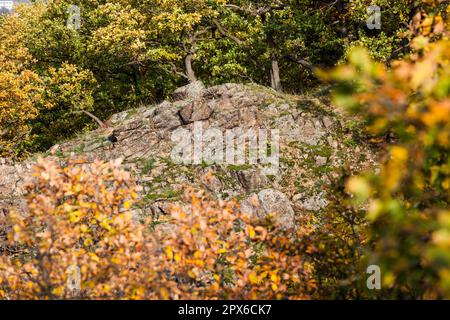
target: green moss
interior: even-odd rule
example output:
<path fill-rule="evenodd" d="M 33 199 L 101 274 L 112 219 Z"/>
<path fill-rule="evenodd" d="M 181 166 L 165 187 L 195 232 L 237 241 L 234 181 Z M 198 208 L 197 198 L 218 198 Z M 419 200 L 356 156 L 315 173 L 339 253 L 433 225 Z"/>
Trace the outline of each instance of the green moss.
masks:
<path fill-rule="evenodd" d="M 356 146 L 359 144 L 352 138 L 348 138 L 344 140 L 344 144 L 349 147 L 356 148 Z"/>
<path fill-rule="evenodd" d="M 327 109 L 325 104 L 317 98 L 311 97 L 312 98 L 304 97 L 306 98 L 297 99 L 297 109 L 304 111 L 312 115 L 317 116 L 335 116 L 334 113 Z"/>
<path fill-rule="evenodd" d="M 284 111 L 280 113 L 277 117 L 288 116 L 293 114 L 289 111 Z"/>
<path fill-rule="evenodd" d="M 245 164 L 241 165 L 229 165 L 227 166 L 227 170 L 234 171 L 241 171 L 248 170 L 253 168 L 253 166 L 249 164 Z"/>
<path fill-rule="evenodd" d="M 332 155 L 333 151 L 333 149 L 329 146 L 325 144 L 321 144 L 323 145 L 305 145 L 306 148 L 309 155 L 314 156 L 319 156 L 323 157 L 328 158 Z"/>
<path fill-rule="evenodd" d="M 328 165 L 325 165 L 321 166 L 317 166 L 313 168 L 313 172 L 318 175 L 321 174 L 332 172 L 334 169 L 334 168 Z"/>
<path fill-rule="evenodd" d="M 76 146 L 73 150 L 73 152 L 77 153 L 75 154 L 80 154 L 84 152 L 85 146 L 85 144 L 83 143 L 79 144 L 81 145 Z"/>
<path fill-rule="evenodd" d="M 322 179 L 320 179 L 316 181 L 315 184 L 315 188 L 317 189 L 321 189 L 322 187 L 325 183 Z"/>
<path fill-rule="evenodd" d="M 65 155 L 64 154 L 62 150 L 58 148 L 56 152 L 55 151 L 55 156 L 59 157 L 57 158 L 61 158 Z"/>
<path fill-rule="evenodd" d="M 285 157 L 280 157 L 279 160 L 281 164 L 284 164 L 288 166 L 288 167 L 292 167 L 295 166 L 296 162 L 296 159 L 295 158 Z"/>
<path fill-rule="evenodd" d="M 172 168 L 178 166 L 178 164 L 174 163 L 172 159 L 169 157 L 159 157 L 159 160 L 165 165 L 169 168 Z"/>
<path fill-rule="evenodd" d="M 154 220 L 156 221 L 152 221 L 149 225 L 148 223 L 148 226 L 151 231 L 154 231 L 156 227 L 156 226 L 167 223 L 166 221 L 160 221 Z"/>
<path fill-rule="evenodd" d="M 130 119 L 130 118 L 138 113 L 139 109 L 140 108 L 135 108 L 127 110 L 127 116 L 125 118 L 126 120 Z"/>
<path fill-rule="evenodd" d="M 298 192 L 299 193 L 303 193 L 307 191 L 308 191 L 308 187 L 307 189 L 303 184 L 302 181 L 298 180 L 297 179 L 294 183 L 295 186 Z"/>
<path fill-rule="evenodd" d="M 182 193 L 182 191 L 178 191 L 171 189 L 166 189 L 159 193 L 152 193 L 148 194 L 143 198 L 147 201 L 149 201 L 153 202 L 159 200 L 169 200 L 174 201 L 172 200 L 177 200 L 181 197 Z"/>
<path fill-rule="evenodd" d="M 365 162 L 367 160 L 367 156 L 364 154 L 360 154 L 359 157 L 358 161 L 361 162 Z"/>

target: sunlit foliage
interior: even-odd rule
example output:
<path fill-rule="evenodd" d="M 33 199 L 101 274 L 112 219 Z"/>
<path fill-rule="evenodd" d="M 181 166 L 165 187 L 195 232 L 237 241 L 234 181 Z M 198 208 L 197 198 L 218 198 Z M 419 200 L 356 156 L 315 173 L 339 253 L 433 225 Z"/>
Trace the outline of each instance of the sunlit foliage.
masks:
<path fill-rule="evenodd" d="M 37 74 L 30 69 L 33 59 L 24 43 L 24 32 L 26 32 L 26 27 L 23 22 L 18 19 L 6 19 L 2 24 L 2 32 L 0 32 L 0 156 L 15 156 L 18 151 L 27 146 L 31 139 L 30 127 L 29 122 L 37 116 L 38 112 L 37 104 L 41 102 L 42 85 L 41 80 Z"/>
<path fill-rule="evenodd" d="M 152 103 L 168 97 L 176 87 L 198 79 L 208 84 L 249 81 L 292 92 L 300 92 L 318 83 L 312 72 L 316 66 L 332 66 L 354 42 L 363 37 L 355 31 L 362 29 L 353 22 L 363 19 L 359 14 L 363 5 L 357 1 L 351 5 L 307 0 L 292 0 L 256 2 L 252 1 L 198 0 L 181 1 L 157 0 L 134 1 L 50 0 L 17 7 L 14 15 L 0 19 L 2 46 L 21 40 L 15 46 L 27 54 L 27 62 L 14 71 L 8 71 L 14 78 L 27 77 L 15 84 L 24 103 L 14 107 L 21 115 L 25 109 L 27 116 L 19 118 L 22 123 L 17 127 L 22 137 L 20 146 L 16 145 L 11 134 L 4 138 L 5 149 L 14 149 L 10 153 L 20 157 L 26 151 L 43 151 L 87 126 L 91 128 L 95 125 L 90 118 L 80 115 L 75 117 L 73 122 L 66 121 L 73 116 L 73 109 L 89 107 L 96 116 L 103 120 L 115 113 L 139 104 Z M 68 20 L 73 18 L 68 10 L 73 4 L 80 8 L 79 29 L 67 28 Z M 76 97 L 71 101 L 54 99 L 54 93 L 65 91 L 72 84 Z M 47 90 L 47 95 L 40 97 L 34 83 L 52 76 L 60 76 L 60 80 L 46 81 L 40 85 Z M 68 81 L 63 88 L 54 89 L 57 82 L 61 86 L 62 77 Z M 77 73 L 69 80 L 68 65 Z M 37 98 L 43 106 L 53 105 L 48 109 L 36 105 Z M 9 97 L 5 103 L 11 104 L 14 97 Z M 384 42 L 377 47 L 388 48 Z M 391 10 L 398 12 L 396 4 Z M 30 72 L 21 74 L 25 69 Z M 21 25 L 13 28 L 12 24 Z"/>
<path fill-rule="evenodd" d="M 364 49 L 353 50 L 349 57 L 350 63 L 336 69 L 330 76 L 342 84 L 335 93 L 335 102 L 363 116 L 367 123 L 367 132 L 376 140 L 388 142 L 380 173 L 351 178 L 347 183 L 347 190 L 353 193 L 357 202 L 368 206 L 367 218 L 370 222 L 369 243 L 366 247 L 367 263 L 380 265 L 383 275 L 383 296 L 401 298 L 426 298 L 449 297 L 449 271 L 450 267 L 448 223 L 450 194 L 450 83 L 449 79 L 450 71 L 449 59 L 450 45 L 447 15 L 450 7 L 446 3 L 434 8 L 434 1 L 429 1 L 429 9 L 419 13 L 411 26 L 415 36 L 412 41 L 413 52 L 407 58 L 392 63 L 391 70 L 373 61 Z"/>
<path fill-rule="evenodd" d="M 152 220 L 137 223 L 133 207 L 136 202 L 138 188 L 132 181 L 129 173 L 121 168 L 120 161 L 85 163 L 79 160 L 62 167 L 51 161 L 40 160 L 34 170 L 34 178 L 26 187 L 29 194 L 27 198 L 28 211 L 25 217 L 12 212 L 1 223 L 1 227 L 9 229 L 7 242 L 1 246 L 0 267 L 0 297 L 8 299 L 26 298 L 31 299 L 87 298 L 166 299 L 226 298 L 231 299 L 279 299 L 283 298 L 306 299 L 315 287 L 312 265 L 304 260 L 291 232 L 269 232 L 264 228 L 253 224 L 241 213 L 236 202 L 210 202 L 199 193 L 188 188 L 186 196 L 190 201 L 188 208 L 172 207 L 169 223 L 151 228 Z M 68 283 L 74 267 L 79 267 L 81 278 L 79 290 L 70 290 Z"/>

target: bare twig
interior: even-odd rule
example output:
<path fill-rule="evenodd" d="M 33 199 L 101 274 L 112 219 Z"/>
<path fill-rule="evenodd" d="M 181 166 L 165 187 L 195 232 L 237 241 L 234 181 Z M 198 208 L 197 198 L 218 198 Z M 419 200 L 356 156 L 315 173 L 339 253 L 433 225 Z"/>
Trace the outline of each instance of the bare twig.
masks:
<path fill-rule="evenodd" d="M 87 115 L 92 119 L 98 123 L 100 127 L 105 127 L 105 125 L 103 121 L 102 121 L 97 117 L 88 111 L 84 110 L 79 110 L 75 111 L 72 112 L 76 112 L 74 113 L 79 112 L 83 113 Z"/>

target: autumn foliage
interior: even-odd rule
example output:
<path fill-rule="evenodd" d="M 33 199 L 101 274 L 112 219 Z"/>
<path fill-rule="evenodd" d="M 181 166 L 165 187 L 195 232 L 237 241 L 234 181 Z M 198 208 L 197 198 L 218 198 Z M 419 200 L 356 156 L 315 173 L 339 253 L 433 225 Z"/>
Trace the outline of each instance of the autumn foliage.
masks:
<path fill-rule="evenodd" d="M 450 278 L 449 234 L 450 168 L 450 63 L 450 47 L 448 23 L 449 6 L 443 3 L 436 6 L 434 1 L 427 1 L 428 9 L 418 13 L 411 25 L 412 36 L 411 45 L 413 51 L 408 58 L 393 62 L 390 69 L 372 60 L 364 49 L 354 50 L 350 55 L 349 64 L 341 66 L 328 75 L 340 84 L 334 95 L 335 102 L 362 116 L 366 124 L 367 134 L 375 141 L 385 141 L 387 137 L 391 140 L 385 147 L 380 174 L 370 173 L 352 178 L 347 181 L 347 190 L 353 194 L 355 203 L 368 205 L 367 219 L 370 224 L 364 258 L 368 264 L 378 264 L 383 272 L 383 290 L 378 296 L 393 298 L 449 298 Z"/>
<path fill-rule="evenodd" d="M 37 74 L 28 68 L 33 61 L 32 56 L 24 43 L 24 32 L 27 32 L 25 27 L 17 18 L 3 22 L 2 27 L 3 32 L 0 32 L 0 140 L 0 157 L 10 155 L 14 156 L 17 151 L 27 147 L 27 143 L 31 140 L 29 121 L 35 118 L 38 113 L 37 105 L 42 99 L 42 87 L 41 80 Z M 14 33 L 14 36 L 7 35 Z"/>
<path fill-rule="evenodd" d="M 449 1 L 423 0 L 378 1 L 383 10 L 382 30 L 362 30 L 371 0 L 333 1 L 207 1 L 203 0 L 77 1 L 84 13 L 80 31 L 65 27 L 67 8 L 73 1 L 55 0 L 16 9 L 18 14 L 0 18 L 0 157 L 22 158 L 34 151 L 41 151 L 89 125 L 80 110 L 89 110 L 103 118 L 129 107 L 166 98 L 175 86 L 200 79 L 207 84 L 234 81 L 250 81 L 297 93 L 322 80 L 327 85 L 319 91 L 329 92 L 334 106 L 343 108 L 357 118 L 364 138 L 379 157 L 378 169 L 357 174 L 345 170 L 327 187 L 329 204 L 317 215 L 306 211 L 296 216 L 297 226 L 291 230 L 279 230 L 273 226 L 259 225 L 241 212 L 237 201 L 213 201 L 200 191 L 186 188 L 184 202 L 173 205 L 162 221 L 143 216 L 139 208 L 140 189 L 119 161 L 89 163 L 73 159 L 63 164 L 40 159 L 27 186 L 26 212 L 9 211 L 0 221 L 0 299 L 307 299 L 312 298 L 381 299 L 423 299 L 450 298 L 450 60 Z M 379 266 L 382 274 L 381 290 L 368 291 L 366 270 L 369 265 Z M 79 288 L 71 285 L 79 273 Z"/>
<path fill-rule="evenodd" d="M 122 169 L 119 161 L 86 163 L 74 161 L 62 167 L 51 161 L 40 160 L 34 171 L 34 179 L 26 186 L 29 193 L 27 200 L 28 210 L 26 217 L 11 212 L 1 225 L 9 230 L 0 261 L 0 296 L 4 299 L 61 299 L 65 298 L 136 299 L 206 299 L 307 298 L 315 286 L 312 276 L 312 266 L 305 261 L 292 239 L 293 234 L 268 232 L 265 228 L 251 224 L 234 202 L 212 202 L 190 189 L 185 193 L 191 203 L 187 208 L 173 207 L 168 225 L 164 228 L 156 225 L 153 229 L 151 219 L 144 224 L 133 219 L 133 206 L 137 201 L 136 187 L 133 183 L 128 172 Z M 73 290 L 68 281 L 72 281 L 74 267 L 78 267 L 81 278 L 79 290 Z"/>
<path fill-rule="evenodd" d="M 141 1 L 119 0 L 50 0 L 46 1 L 31 1 L 25 6 L 15 5 L 15 15 L 0 16 L 0 61 L 1 93 L 0 126 L 7 126 L 8 132 L 0 131 L 0 157 L 24 158 L 30 152 L 43 151 L 84 129 L 92 129 L 96 124 L 88 117 L 72 112 L 87 108 L 103 121 L 113 114 L 140 104 L 148 104 L 168 98 L 175 88 L 199 79 L 207 85 L 230 82 L 253 82 L 294 93 L 303 92 L 318 83 L 313 71 L 318 67 L 331 67 L 347 56 L 348 50 L 356 45 L 366 45 L 377 58 L 387 61 L 403 53 L 404 32 L 416 0 L 380 1 L 383 8 L 383 31 L 376 36 L 359 26 L 367 17 L 367 7 L 373 3 L 369 0 L 335 1 L 296 0 L 259 1 L 235 0 L 145 0 Z M 68 28 L 67 22 L 74 20 L 72 5 L 78 6 L 80 13 L 79 29 Z M 13 120 L 18 127 L 10 127 Z"/>

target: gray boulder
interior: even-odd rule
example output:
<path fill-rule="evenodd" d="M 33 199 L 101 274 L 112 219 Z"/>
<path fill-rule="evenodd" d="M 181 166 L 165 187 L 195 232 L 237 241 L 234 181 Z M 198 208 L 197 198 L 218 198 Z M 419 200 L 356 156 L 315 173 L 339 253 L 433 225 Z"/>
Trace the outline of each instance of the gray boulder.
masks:
<path fill-rule="evenodd" d="M 184 86 L 179 88 L 174 91 L 173 96 L 172 96 L 174 101 L 186 100 L 187 99 L 195 100 L 199 98 L 204 94 L 205 88 L 204 84 L 200 81 L 196 81 Z"/>
<path fill-rule="evenodd" d="M 267 223 L 271 223 L 278 228 L 287 230 L 295 227 L 295 214 L 288 198 L 281 192 L 274 189 L 266 189 L 261 191 L 256 195 L 257 199 L 255 199 L 255 194 L 244 200 L 241 204 L 242 212 L 250 215 L 250 217 L 260 222 Z"/>
<path fill-rule="evenodd" d="M 178 111 L 169 101 L 165 101 L 156 108 L 154 112 L 154 116 L 153 120 L 157 129 L 168 131 L 172 130 L 182 125 L 181 121 L 178 115 Z"/>

